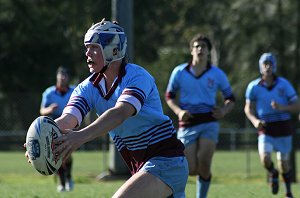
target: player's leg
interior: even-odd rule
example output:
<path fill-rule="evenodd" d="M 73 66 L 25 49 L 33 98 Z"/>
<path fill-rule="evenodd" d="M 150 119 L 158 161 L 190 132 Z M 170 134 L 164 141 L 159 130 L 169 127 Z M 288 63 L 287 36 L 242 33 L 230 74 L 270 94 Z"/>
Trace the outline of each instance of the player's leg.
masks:
<path fill-rule="evenodd" d="M 286 136 L 288 137 L 284 137 L 276 138 L 276 150 L 278 150 L 277 155 L 278 166 L 280 170 L 285 186 L 286 193 L 286 197 L 290 197 L 289 198 L 293 197 L 291 189 L 291 173 L 290 158 L 290 154 L 292 147 L 292 137 L 290 136 Z"/>
<path fill-rule="evenodd" d="M 57 191 L 60 192 L 64 192 L 65 190 L 65 176 L 64 163 L 59 169 L 57 173 L 57 175 L 59 179 L 58 183 L 59 181 L 59 183 L 57 187 Z"/>
<path fill-rule="evenodd" d="M 202 130 L 199 140 L 198 138 L 197 149 L 198 147 L 197 154 L 197 172 L 198 176 L 197 181 L 197 188 L 196 190 L 197 198 L 206 198 L 209 188 L 211 181 L 212 174 L 211 173 L 211 167 L 213 156 L 215 149 L 217 141 L 218 143 L 219 123 L 217 122 L 209 122 L 211 123 L 206 123 L 202 124 Z"/>
<path fill-rule="evenodd" d="M 280 167 L 280 171 L 285 185 L 286 195 L 286 197 L 292 198 L 291 183 L 291 171 L 289 158 L 289 154 L 286 154 L 278 153 L 277 158 L 278 156 L 278 167 Z"/>
<path fill-rule="evenodd" d="M 198 164 L 197 162 L 198 166 L 197 191 L 197 198 L 206 198 L 209 188 L 211 181 L 211 167 L 213 156 L 215 150 L 216 144 L 214 141 L 208 139 L 200 138 L 198 142 L 199 149 L 197 154 Z"/>
<path fill-rule="evenodd" d="M 191 144 L 190 144 L 187 146 L 186 146 L 184 151 L 186 158 L 188 162 L 189 171 L 189 175 L 196 175 L 198 174 L 197 167 L 198 167 L 197 160 L 197 156 L 198 144 L 199 143 L 195 142 Z"/>
<path fill-rule="evenodd" d="M 114 195 L 113 198 L 125 198 L 129 197 L 134 198 L 138 198 L 142 197 L 145 198 L 158 197 L 156 198 L 163 197 L 167 197 L 171 195 L 172 193 L 172 189 L 158 178 L 151 174 L 146 172 L 140 171 L 134 175 L 122 185 Z"/>
<path fill-rule="evenodd" d="M 188 164 L 185 157 L 174 157 L 170 158 L 162 157 L 154 157 L 145 164 L 140 171 L 135 174 L 120 187 L 113 197 L 116 198 L 126 198 L 128 197 L 133 198 L 137 198 L 141 197 L 146 198 L 164 198 L 173 196 L 175 198 L 185 198 L 185 188 L 188 176 Z"/>
<path fill-rule="evenodd" d="M 72 178 L 72 168 L 73 160 L 71 155 L 67 160 L 66 163 L 65 173 L 66 179 L 66 183 L 65 185 L 66 191 L 72 191 L 74 187 L 74 182 Z"/>
<path fill-rule="evenodd" d="M 271 137 L 263 134 L 260 134 L 258 138 L 258 149 L 261 163 L 265 168 L 267 170 L 268 176 L 268 182 L 271 187 L 271 190 L 273 194 L 277 194 L 279 190 L 279 182 L 278 177 L 279 173 L 277 169 L 274 166 L 274 164 L 271 157 L 271 153 L 273 152 L 274 146 L 273 147 L 274 142 L 274 138 Z"/>
<path fill-rule="evenodd" d="M 198 148 L 197 145 L 198 143 L 197 142 L 200 136 L 201 126 L 200 124 L 199 126 L 186 128 L 179 128 L 177 134 L 179 140 L 184 144 L 185 148 L 184 152 L 187 160 L 188 162 L 189 170 L 189 174 L 192 175 L 197 175 L 197 152 Z"/>

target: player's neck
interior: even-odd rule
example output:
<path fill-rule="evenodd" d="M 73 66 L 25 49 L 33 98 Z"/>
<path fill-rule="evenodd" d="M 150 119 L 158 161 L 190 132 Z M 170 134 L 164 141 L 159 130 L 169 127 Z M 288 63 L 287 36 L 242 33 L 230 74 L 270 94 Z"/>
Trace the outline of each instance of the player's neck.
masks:
<path fill-rule="evenodd" d="M 68 85 L 64 84 L 57 83 L 56 86 L 56 88 L 61 89 L 67 89 L 68 87 Z"/>
<path fill-rule="evenodd" d="M 110 64 L 107 69 L 104 73 L 104 77 L 106 81 L 107 86 L 110 87 L 111 87 L 111 86 L 115 80 L 116 78 L 119 74 L 121 65 L 120 62 L 114 62 Z"/>
<path fill-rule="evenodd" d="M 199 60 L 193 60 L 191 65 L 193 69 L 196 73 L 197 74 L 201 73 L 205 70 L 207 66 L 207 62 L 206 61 L 202 61 L 198 59 Z"/>
<path fill-rule="evenodd" d="M 266 84 L 267 85 L 269 86 L 273 84 L 274 80 L 274 75 L 265 75 L 263 76 L 262 77 L 262 78 Z"/>

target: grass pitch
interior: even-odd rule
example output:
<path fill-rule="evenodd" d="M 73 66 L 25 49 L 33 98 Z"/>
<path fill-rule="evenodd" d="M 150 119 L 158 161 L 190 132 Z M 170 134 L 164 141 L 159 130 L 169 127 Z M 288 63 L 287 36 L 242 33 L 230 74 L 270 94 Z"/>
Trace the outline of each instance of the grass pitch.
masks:
<path fill-rule="evenodd" d="M 41 175 L 28 164 L 24 156 L 24 152 L 1 152 L 0 154 L 0 197 L 7 198 L 54 198 L 58 197 L 69 198 L 95 198 L 93 197 L 107 198 L 111 197 L 114 193 L 124 182 L 122 179 L 110 181 L 100 182 L 95 179 L 99 174 L 107 169 L 108 163 L 103 163 L 103 159 L 107 154 L 97 151 L 90 152 L 78 151 L 73 154 L 74 164 L 73 171 L 73 175 L 75 182 L 75 186 L 74 191 L 70 192 L 60 193 L 56 192 L 55 176 L 45 176 Z M 284 187 L 281 182 L 280 190 L 278 195 L 271 195 L 270 190 L 266 182 L 266 173 L 260 164 L 257 152 L 255 151 L 248 152 L 244 151 L 237 152 L 217 151 L 215 154 L 212 168 L 213 176 L 208 198 L 275 198 L 284 197 Z M 195 197 L 196 177 L 189 177 L 188 183 L 186 189 L 186 197 L 191 198 Z M 300 191 L 299 184 L 295 183 L 292 188 L 295 197 L 300 197 Z M 298 153 L 296 158 L 299 159 Z M 299 173 L 296 177 L 299 178 Z M 298 159 L 298 165 L 300 162 Z"/>

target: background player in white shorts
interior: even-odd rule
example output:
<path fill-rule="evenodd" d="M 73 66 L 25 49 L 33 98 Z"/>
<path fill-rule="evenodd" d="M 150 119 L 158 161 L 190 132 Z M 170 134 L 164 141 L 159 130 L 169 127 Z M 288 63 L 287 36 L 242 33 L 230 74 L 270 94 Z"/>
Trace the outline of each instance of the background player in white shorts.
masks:
<path fill-rule="evenodd" d="M 261 162 L 268 172 L 269 176 L 269 182 L 273 194 L 277 194 L 279 189 L 279 183 L 278 179 L 279 173 L 275 167 L 271 158 L 271 153 L 276 150 L 277 153 L 278 167 L 282 175 L 286 190 L 286 197 L 289 198 L 293 197 L 291 190 L 291 170 L 289 158 L 292 147 L 292 134 L 294 129 L 291 122 L 291 116 L 290 112 L 299 112 L 300 108 L 300 105 L 296 91 L 286 78 L 276 76 L 276 60 L 274 55 L 270 53 L 263 53 L 259 60 L 259 69 L 262 76 L 250 82 L 246 91 L 246 103 L 244 109 L 246 115 L 258 131 L 258 148 Z"/>

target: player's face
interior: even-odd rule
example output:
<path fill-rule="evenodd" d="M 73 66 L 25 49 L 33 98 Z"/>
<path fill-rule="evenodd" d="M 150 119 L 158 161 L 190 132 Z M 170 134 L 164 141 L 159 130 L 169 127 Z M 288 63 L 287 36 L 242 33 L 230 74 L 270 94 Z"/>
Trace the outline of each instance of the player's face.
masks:
<path fill-rule="evenodd" d="M 195 41 L 191 50 L 191 54 L 193 57 L 193 59 L 198 59 L 206 61 L 207 59 L 209 54 L 209 50 L 207 45 L 206 42 L 202 41 L 196 41 L 196 43 Z"/>
<path fill-rule="evenodd" d="M 95 44 L 87 44 L 86 46 L 86 50 L 87 64 L 91 73 L 96 72 L 100 72 L 101 70 L 104 66 L 104 61 L 102 53 L 102 51 L 99 45 Z"/>
<path fill-rule="evenodd" d="M 57 79 L 57 83 L 61 86 L 67 86 L 69 82 L 69 77 L 67 73 L 63 72 L 58 72 L 56 77 Z"/>
<path fill-rule="evenodd" d="M 262 68 L 262 75 L 266 76 L 270 76 L 273 75 L 273 65 L 271 61 L 265 61 L 262 65 L 261 70 Z"/>

